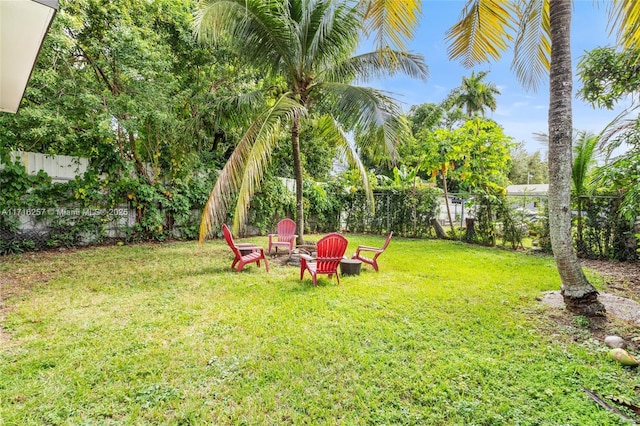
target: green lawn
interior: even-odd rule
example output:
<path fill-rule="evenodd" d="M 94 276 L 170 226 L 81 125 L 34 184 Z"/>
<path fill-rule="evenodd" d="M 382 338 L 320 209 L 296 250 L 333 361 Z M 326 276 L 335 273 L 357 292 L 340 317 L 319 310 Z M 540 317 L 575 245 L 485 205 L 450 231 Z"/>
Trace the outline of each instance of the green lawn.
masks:
<path fill-rule="evenodd" d="M 543 291 L 560 288 L 552 258 L 449 242 L 395 238 L 380 259 L 381 273 L 365 266 L 360 277 L 343 277 L 340 286 L 323 276 L 315 289 L 308 275 L 300 282 L 298 268 L 271 263 L 270 274 L 252 264 L 239 273 L 230 272 L 231 253 L 223 242 L 107 247 L 60 253 L 29 254 L 0 258 L 0 281 L 5 288 L 30 287 L 6 300 L 3 327 L 8 339 L 0 342 L 0 425 L 222 424 L 273 425 L 289 424 L 542 425 L 608 425 L 629 424 L 596 405 L 582 390 L 583 386 L 604 395 L 614 395 L 639 405 L 640 380 L 637 371 L 627 370 L 607 358 L 606 349 L 588 337 L 582 320 L 561 328 L 548 317 L 549 309 L 537 301 Z M 383 237 L 349 236 L 351 254 L 358 244 L 382 245 Z M 249 240 L 266 246 L 266 237 Z"/>

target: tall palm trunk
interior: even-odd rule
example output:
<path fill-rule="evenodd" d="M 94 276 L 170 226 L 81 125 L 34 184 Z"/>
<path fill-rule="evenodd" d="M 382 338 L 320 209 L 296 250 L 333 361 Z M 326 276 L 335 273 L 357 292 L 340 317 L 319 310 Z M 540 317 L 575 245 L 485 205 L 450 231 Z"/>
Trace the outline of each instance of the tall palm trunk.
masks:
<path fill-rule="evenodd" d="M 585 247 L 583 236 L 583 231 L 582 208 L 582 203 L 583 205 L 582 195 L 580 194 L 581 190 L 576 197 L 578 210 L 577 213 L 577 242 L 578 252 L 584 253 Z"/>
<path fill-rule="evenodd" d="M 296 184 L 296 226 L 298 233 L 297 244 L 304 244 L 304 219 L 303 196 L 303 174 L 300 151 L 299 132 L 300 121 L 298 116 L 294 116 L 293 119 L 291 131 L 292 139 L 292 151 L 294 166 L 294 173 Z"/>
<path fill-rule="evenodd" d="M 550 0 L 551 54 L 550 77 L 549 134 L 549 220 L 551 243 L 558 270 L 562 281 L 562 293 L 567 309 L 573 312 L 590 316 L 601 315 L 605 312 L 604 306 L 598 301 L 596 289 L 587 281 L 573 249 L 571 230 L 571 211 L 570 198 L 572 154 L 572 71 L 570 41 L 571 9 L 572 5 L 570 0 Z"/>

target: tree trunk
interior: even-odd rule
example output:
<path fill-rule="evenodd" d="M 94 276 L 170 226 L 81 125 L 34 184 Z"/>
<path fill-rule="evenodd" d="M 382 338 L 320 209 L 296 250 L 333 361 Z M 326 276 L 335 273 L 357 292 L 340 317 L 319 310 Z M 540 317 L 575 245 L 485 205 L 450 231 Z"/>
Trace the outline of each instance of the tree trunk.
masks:
<path fill-rule="evenodd" d="M 294 116 L 292 124 L 291 134 L 292 136 L 292 151 L 294 166 L 294 173 L 296 184 L 296 224 L 298 237 L 297 240 L 297 245 L 301 245 L 304 244 L 304 220 L 303 197 L 303 175 L 300 151 L 299 138 L 299 118 Z"/>
<path fill-rule="evenodd" d="M 550 78 L 549 133 L 549 215 L 550 236 L 553 253 L 562 282 L 561 290 L 567 309 L 572 312 L 589 316 L 603 315 L 606 309 L 597 299 L 598 292 L 586 279 L 573 248 L 571 229 L 571 208 L 570 201 L 572 150 L 572 72 L 570 41 L 571 9 L 572 5 L 570 0 L 550 0 L 551 55 Z"/>
<path fill-rule="evenodd" d="M 585 244 L 583 238 L 583 232 L 582 209 L 582 200 L 581 195 L 577 195 L 576 200 L 577 198 L 577 206 L 578 210 L 577 215 L 577 251 L 578 255 L 586 255 L 586 249 Z"/>
<path fill-rule="evenodd" d="M 456 238 L 455 224 L 453 223 L 450 208 L 448 197 L 448 192 L 446 179 L 446 175 L 442 173 L 443 189 L 447 213 L 450 226 L 451 226 L 451 231 L 454 238 Z"/>
<path fill-rule="evenodd" d="M 465 218 L 465 222 L 466 232 L 465 239 L 467 242 L 471 242 L 471 243 L 476 241 L 475 220 L 474 218 Z"/>
<path fill-rule="evenodd" d="M 437 238 L 442 239 L 448 239 L 448 236 L 439 222 L 437 218 L 432 218 L 430 221 L 431 225 L 434 229 L 436 233 Z"/>

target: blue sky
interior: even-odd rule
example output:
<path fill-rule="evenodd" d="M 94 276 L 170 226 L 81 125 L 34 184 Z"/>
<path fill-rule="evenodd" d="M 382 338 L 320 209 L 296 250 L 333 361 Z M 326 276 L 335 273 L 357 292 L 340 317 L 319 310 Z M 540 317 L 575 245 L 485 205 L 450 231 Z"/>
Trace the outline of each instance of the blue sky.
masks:
<path fill-rule="evenodd" d="M 546 147 L 532 137 L 533 132 L 547 132 L 548 92 L 548 79 L 534 92 L 524 90 L 516 80 L 510 68 L 512 53 L 507 51 L 499 62 L 485 64 L 468 69 L 448 59 L 444 33 L 458 20 L 465 1 L 423 1 L 423 12 L 416 36 L 409 44 L 409 50 L 424 55 L 430 75 L 426 82 L 415 80 L 401 76 L 386 79 L 372 83 L 372 86 L 392 93 L 406 111 L 413 105 L 429 102 L 439 103 L 454 88 L 460 86 L 463 76 L 469 76 L 472 71 L 490 71 L 485 80 L 495 83 L 501 92 L 497 99 L 498 106 L 496 111 L 487 115 L 504 127 L 505 133 L 519 142 L 524 141 L 528 152 L 539 150 L 545 153 Z M 597 5 L 591 0 L 574 1 L 572 24 L 572 49 L 574 70 L 580 57 L 587 51 L 599 46 L 613 45 L 614 37 L 609 37 L 608 20 L 608 11 L 603 4 Z M 612 111 L 592 108 L 590 104 L 573 97 L 573 120 L 575 129 L 599 133 L 623 108 Z M 581 87 L 579 81 L 574 80 L 574 93 Z"/>

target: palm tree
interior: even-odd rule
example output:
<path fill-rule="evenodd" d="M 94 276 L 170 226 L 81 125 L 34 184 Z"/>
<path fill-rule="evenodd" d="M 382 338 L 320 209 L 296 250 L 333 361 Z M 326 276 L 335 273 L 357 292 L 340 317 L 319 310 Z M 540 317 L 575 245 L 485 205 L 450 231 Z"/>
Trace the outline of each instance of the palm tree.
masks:
<path fill-rule="evenodd" d="M 445 104 L 459 107 L 465 109 L 468 116 L 480 115 L 484 117 L 486 107 L 495 112 L 497 105 L 496 97 L 500 92 L 494 83 L 486 83 L 482 80 L 488 75 L 488 71 L 482 71 L 477 74 L 473 71 L 470 77 L 463 77 L 461 86 L 453 90 L 445 100 Z"/>
<path fill-rule="evenodd" d="M 574 154 L 571 175 L 574 193 L 577 205 L 577 240 L 578 251 L 582 250 L 584 246 L 583 241 L 582 213 L 582 197 L 587 193 L 590 175 L 592 169 L 596 162 L 595 157 L 599 140 L 599 136 L 585 132 L 579 132 L 576 139 L 573 149 Z"/>
<path fill-rule="evenodd" d="M 447 36 L 451 43 L 449 49 L 450 57 L 460 59 L 468 67 L 500 57 L 513 42 L 515 55 L 511 66 L 525 88 L 535 88 L 549 72 L 550 82 L 549 131 L 550 138 L 549 165 L 550 192 L 553 196 L 549 197 L 551 241 L 558 270 L 561 277 L 564 300 L 568 310 L 586 314 L 599 314 L 604 312 L 604 307 L 597 299 L 597 291 L 586 279 L 570 244 L 570 188 L 572 115 L 571 111 L 572 79 L 570 40 L 571 0 L 523 0 L 519 2 L 504 0 L 467 0 L 461 20 L 449 29 Z M 640 48 L 640 0 L 614 0 L 609 3 L 612 27 L 616 28 L 619 41 L 625 48 Z M 369 0 L 376 5 L 390 3 L 394 8 L 399 0 Z"/>
<path fill-rule="evenodd" d="M 549 132 L 549 221 L 552 247 L 558 270 L 562 280 L 562 292 L 566 307 L 573 312 L 589 315 L 598 315 L 604 313 L 604 308 L 597 298 L 598 292 L 587 280 L 579 264 L 571 242 L 571 213 L 570 202 L 572 151 L 572 75 L 570 41 L 571 0 L 525 0 L 518 2 L 495 0 L 468 0 L 461 19 L 446 33 L 450 44 L 449 53 L 452 58 L 459 58 L 467 66 L 499 58 L 513 41 L 514 55 L 512 67 L 522 84 L 527 88 L 535 88 L 548 72 L 550 81 Z M 610 4 L 612 20 L 617 27 L 619 38 L 627 47 L 640 45 L 640 0 L 615 0 Z"/>
<path fill-rule="evenodd" d="M 399 72 L 415 77 L 426 78 L 427 70 L 421 56 L 384 48 L 373 52 L 354 56 L 363 22 L 362 8 L 348 1 L 292 0 L 284 1 L 251 0 L 203 0 L 197 5 L 196 28 L 200 40 L 215 42 L 226 40 L 250 63 L 284 80 L 286 87 L 270 108 L 259 115 L 245 133 L 221 173 L 210 195 L 202 216 L 199 239 L 207 237 L 225 219 L 232 195 L 238 193 L 233 226 L 236 233 L 243 224 L 252 195 L 259 186 L 263 170 L 269 161 L 280 131 L 286 128 L 290 132 L 296 189 L 296 219 L 299 236 L 298 243 L 302 243 L 304 231 L 303 188 L 303 172 L 300 154 L 300 133 L 311 120 L 322 129 L 323 135 L 336 141 L 360 170 L 364 183 L 368 188 L 367 175 L 357 155 L 355 146 L 347 139 L 347 132 L 372 133 L 369 143 L 382 142 L 393 158 L 397 140 L 407 129 L 406 121 L 401 119 L 400 109 L 393 100 L 377 90 L 351 85 L 353 81 L 364 81 Z"/>

